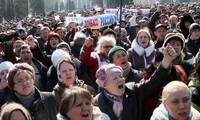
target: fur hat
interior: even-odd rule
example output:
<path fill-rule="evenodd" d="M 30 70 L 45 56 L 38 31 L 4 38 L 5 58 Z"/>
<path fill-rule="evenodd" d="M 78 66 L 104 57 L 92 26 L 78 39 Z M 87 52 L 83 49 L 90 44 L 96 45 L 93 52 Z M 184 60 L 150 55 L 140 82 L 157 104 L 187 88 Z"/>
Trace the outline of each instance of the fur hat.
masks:
<path fill-rule="evenodd" d="M 9 68 L 13 67 L 13 63 L 12 63 L 8 61 L 5 61 L 1 63 L 0 66 L 0 72 L 6 69 L 11 69 Z"/>
<path fill-rule="evenodd" d="M 70 53 L 71 52 L 71 48 L 70 48 L 69 44 L 63 41 L 64 42 L 61 42 L 58 44 L 56 49 L 62 49 L 64 47 L 65 49 L 66 47 L 69 52 Z"/>
<path fill-rule="evenodd" d="M 108 54 L 108 58 L 110 62 L 113 62 L 113 57 L 114 53 L 120 50 L 124 51 L 126 54 L 126 51 L 123 47 L 119 46 L 115 46 L 111 49 L 110 50 Z"/>
<path fill-rule="evenodd" d="M 70 54 L 60 49 L 56 49 L 53 53 L 51 57 L 51 60 L 55 68 L 61 60 L 66 59 L 71 59 L 70 55 L 68 55 Z"/>
<path fill-rule="evenodd" d="M 7 76 L 8 87 L 12 90 L 13 88 L 13 80 L 15 75 L 18 71 L 19 70 L 27 70 L 31 72 L 33 76 L 33 79 L 35 79 L 35 72 L 33 67 L 26 63 L 16 63 L 18 64 L 14 64 L 9 70 Z"/>
<path fill-rule="evenodd" d="M 194 30 L 199 29 L 200 31 L 200 25 L 197 23 L 192 23 L 189 27 L 189 32 L 191 35 Z"/>
<path fill-rule="evenodd" d="M 96 79 L 97 77 L 96 83 L 97 83 L 99 87 L 104 88 L 104 83 L 105 85 L 106 80 L 108 80 L 108 79 L 113 73 L 118 72 L 122 73 L 123 72 L 122 68 L 113 64 L 107 64 L 109 65 L 104 65 L 99 68 L 96 73 Z"/>
<path fill-rule="evenodd" d="M 168 33 L 165 37 L 163 45 L 164 48 L 166 46 L 168 42 L 171 42 L 169 41 L 173 38 L 181 41 L 182 43 L 182 50 L 184 48 L 185 44 L 185 39 L 182 33 Z"/>

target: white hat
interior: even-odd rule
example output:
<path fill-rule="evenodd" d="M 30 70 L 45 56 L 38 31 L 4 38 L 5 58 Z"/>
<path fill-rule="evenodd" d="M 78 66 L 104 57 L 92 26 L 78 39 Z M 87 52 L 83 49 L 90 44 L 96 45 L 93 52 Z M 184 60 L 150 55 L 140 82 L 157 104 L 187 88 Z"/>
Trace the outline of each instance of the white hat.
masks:
<path fill-rule="evenodd" d="M 5 61 L 1 63 L 0 66 L 0 72 L 6 69 L 11 69 L 9 68 L 13 67 L 13 63 L 12 63 L 8 61 Z"/>
<path fill-rule="evenodd" d="M 51 57 L 51 60 L 55 68 L 61 60 L 67 59 L 71 59 L 69 53 L 64 51 L 65 50 L 60 49 L 56 49 L 53 53 Z"/>

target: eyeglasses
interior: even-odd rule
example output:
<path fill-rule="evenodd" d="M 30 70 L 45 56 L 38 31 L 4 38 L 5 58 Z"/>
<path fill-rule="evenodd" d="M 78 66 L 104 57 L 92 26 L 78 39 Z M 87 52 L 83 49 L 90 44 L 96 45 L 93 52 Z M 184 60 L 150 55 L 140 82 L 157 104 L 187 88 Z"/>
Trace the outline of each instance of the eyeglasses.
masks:
<path fill-rule="evenodd" d="M 107 48 L 113 48 L 115 46 L 110 45 L 106 45 L 101 47 L 109 49 Z"/>
<path fill-rule="evenodd" d="M 28 77 L 24 79 L 20 79 L 13 82 L 16 84 L 22 84 L 22 83 L 31 81 L 33 78 L 32 77 Z"/>

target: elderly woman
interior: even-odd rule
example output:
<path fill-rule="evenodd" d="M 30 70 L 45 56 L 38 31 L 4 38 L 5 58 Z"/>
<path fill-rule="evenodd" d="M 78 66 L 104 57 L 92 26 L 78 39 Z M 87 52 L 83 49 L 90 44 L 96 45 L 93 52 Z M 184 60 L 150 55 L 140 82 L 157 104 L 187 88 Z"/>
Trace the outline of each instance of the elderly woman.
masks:
<path fill-rule="evenodd" d="M 79 80 L 76 74 L 76 69 L 75 65 L 71 59 L 66 59 L 62 60 L 58 63 L 57 68 L 57 72 L 58 82 L 56 86 L 54 88 L 53 93 L 55 96 L 55 97 L 57 104 L 59 104 L 63 93 L 65 89 L 67 89 L 72 86 L 78 86 L 86 89 L 90 91 L 90 92 L 94 97 L 95 93 L 95 90 L 91 87 L 85 84 L 83 80 Z"/>
<path fill-rule="evenodd" d="M 148 29 L 143 29 L 139 30 L 136 37 L 133 41 L 131 45 L 131 49 L 130 47 L 127 52 L 128 52 L 128 56 L 129 60 L 131 63 L 133 68 L 138 70 L 143 69 L 152 62 L 153 58 L 154 58 L 155 52 L 154 44 L 151 38 L 150 31 L 149 33 Z"/>
<path fill-rule="evenodd" d="M 8 82 L 8 86 L 12 91 L 12 93 L 8 101 L 8 103 L 13 102 L 19 103 L 20 104 L 30 111 L 31 115 L 31 117 L 35 119 L 36 120 L 42 120 L 40 119 L 47 120 L 56 120 L 57 108 L 58 106 L 55 101 L 53 94 L 45 92 L 40 92 L 35 86 L 34 88 L 35 72 L 33 68 L 33 67 L 26 63 L 17 63 L 19 64 L 15 64 L 11 69 L 10 67 L 7 77 Z"/>
<path fill-rule="evenodd" d="M 96 79 L 95 75 L 97 70 L 97 69 L 101 67 L 101 66 L 109 63 L 108 57 L 108 53 L 111 48 L 115 46 L 116 42 L 115 38 L 107 36 L 102 36 L 98 41 L 97 46 L 94 52 L 93 53 L 94 42 L 93 38 L 89 37 L 85 40 L 85 42 L 82 48 L 81 54 L 80 55 L 80 59 L 84 65 L 88 68 L 90 77 L 92 80 L 94 84 Z M 98 88 L 96 84 L 95 88 Z"/>
<path fill-rule="evenodd" d="M 172 81 L 165 86 L 162 92 L 162 96 L 161 101 L 162 99 L 162 104 L 157 108 L 155 109 L 153 114 L 151 118 L 151 120 L 172 120 L 199 120 L 200 118 L 200 113 L 193 108 L 191 106 L 191 95 L 189 89 L 185 83 L 178 81 Z"/>
<path fill-rule="evenodd" d="M 169 76 L 170 71 L 169 67 L 171 63 L 172 60 L 176 57 L 176 53 L 175 51 L 171 46 L 167 45 L 164 50 L 164 57 L 162 62 L 151 78 L 147 81 L 141 84 L 135 84 L 134 82 L 128 83 L 125 86 L 125 81 L 123 75 L 123 71 L 120 67 L 113 64 L 106 65 L 99 68 L 96 74 L 97 79 L 96 81 L 99 87 L 100 87 L 104 90 L 100 93 L 95 97 L 95 103 L 101 110 L 103 112 L 109 115 L 109 117 L 113 120 L 142 120 L 143 118 L 143 105 L 145 100 L 149 98 L 149 96 L 159 89 L 165 84 L 168 82 L 166 78 L 170 77 Z"/>
<path fill-rule="evenodd" d="M 119 46 L 115 46 L 109 51 L 108 55 L 109 61 L 117 66 L 120 66 L 123 70 L 123 76 L 125 79 L 125 83 L 130 82 L 139 82 L 142 78 L 142 72 L 137 70 L 135 70 L 131 67 L 131 63 L 128 60 L 128 56 L 126 51 L 123 47 Z"/>
<path fill-rule="evenodd" d="M 63 94 L 62 100 L 61 100 L 59 109 L 59 113 L 57 116 L 57 120 L 110 120 L 110 119 L 107 114 L 102 113 L 98 107 L 93 106 L 93 98 L 89 91 L 85 89 L 78 87 L 72 87 L 72 88 L 65 90 Z"/>
<path fill-rule="evenodd" d="M 32 119 L 27 109 L 22 106 L 21 104 L 15 103 L 10 103 L 4 106 L 3 107 L 2 111 L 1 112 L 1 120 L 32 120 Z"/>
<path fill-rule="evenodd" d="M 5 61 L 1 63 L 0 66 L 0 107 L 4 104 L 6 103 L 10 96 L 11 91 L 8 87 L 7 81 L 6 77 L 9 69 L 14 66 L 13 65 L 12 63 L 8 61 Z"/>

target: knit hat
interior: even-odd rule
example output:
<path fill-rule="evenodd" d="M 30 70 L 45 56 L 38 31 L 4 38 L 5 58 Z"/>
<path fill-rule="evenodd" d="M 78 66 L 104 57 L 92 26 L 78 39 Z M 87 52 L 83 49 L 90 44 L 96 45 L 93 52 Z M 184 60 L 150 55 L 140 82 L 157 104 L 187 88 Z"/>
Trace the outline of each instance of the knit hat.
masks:
<path fill-rule="evenodd" d="M 64 47 L 65 49 L 66 47 L 69 52 L 70 53 L 71 52 L 71 48 L 70 48 L 69 44 L 63 41 L 64 42 L 60 42 L 57 46 L 57 49 L 62 49 Z"/>
<path fill-rule="evenodd" d="M 166 46 L 169 41 L 170 43 L 170 41 L 172 38 L 177 40 L 181 40 L 182 44 L 182 50 L 184 48 L 185 44 L 185 39 L 182 33 L 168 33 L 165 37 L 163 45 L 164 48 Z"/>
<path fill-rule="evenodd" d="M 51 57 L 51 60 L 54 66 L 55 68 L 61 60 L 66 59 L 71 59 L 69 53 L 66 52 L 60 49 L 56 49 L 53 53 Z"/>
<path fill-rule="evenodd" d="M 35 79 L 35 72 L 33 67 L 26 63 L 16 63 L 18 64 L 14 64 L 9 70 L 7 76 L 8 87 L 12 90 L 13 90 L 13 80 L 15 75 L 18 71 L 19 70 L 27 70 L 31 72 L 33 76 L 33 79 Z"/>
<path fill-rule="evenodd" d="M 112 29 L 108 28 L 103 31 L 103 35 L 105 36 L 109 34 L 113 34 L 115 36 L 117 35 L 115 33 Z"/>
<path fill-rule="evenodd" d="M 12 63 L 8 61 L 5 61 L 1 63 L 0 66 L 0 72 L 6 69 L 9 69 L 14 66 L 13 65 Z"/>
<path fill-rule="evenodd" d="M 110 62 L 113 62 L 113 57 L 114 53 L 120 50 L 124 51 L 126 54 L 126 51 L 123 47 L 119 46 L 115 46 L 111 49 L 110 50 L 108 54 L 108 58 Z"/>
<path fill-rule="evenodd" d="M 108 80 L 108 79 L 113 73 L 118 72 L 122 73 L 124 71 L 121 69 L 122 68 L 113 64 L 107 64 L 109 65 L 104 65 L 99 68 L 96 73 L 96 79 L 97 77 L 96 83 L 97 83 L 99 87 L 104 88 L 104 83 L 105 85 L 106 80 Z"/>
<path fill-rule="evenodd" d="M 189 27 L 189 32 L 191 35 L 194 30 L 199 29 L 200 31 L 200 25 L 197 23 L 192 23 Z"/>

